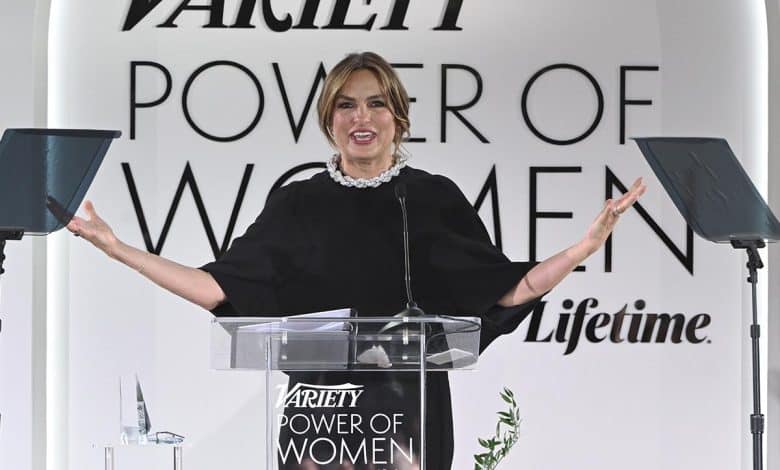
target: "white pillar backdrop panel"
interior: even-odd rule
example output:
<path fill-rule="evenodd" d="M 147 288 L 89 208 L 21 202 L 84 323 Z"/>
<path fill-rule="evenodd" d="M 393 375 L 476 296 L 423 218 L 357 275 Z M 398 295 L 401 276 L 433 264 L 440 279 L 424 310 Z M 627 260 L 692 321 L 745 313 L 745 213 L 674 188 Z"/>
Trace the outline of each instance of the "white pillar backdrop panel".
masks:
<path fill-rule="evenodd" d="M 33 286 L 33 242 L 29 237 L 21 241 L 9 241 L 6 245 L 4 267 L 7 272 L 0 277 L 0 319 L 2 323 L 0 334 L 0 413 L 2 417 L 0 424 L 0 468 L 31 469 L 34 463 L 33 454 L 34 445 L 33 404 L 33 317 L 34 313 Z M 2 108 L 0 115 L 0 129 L 11 127 L 29 127 L 33 125 L 34 113 L 33 101 L 34 65 L 33 59 L 34 17 L 34 2 L 24 2 L 0 1 L 3 13 L 0 17 L 0 56 L 4 62 L 0 79 L 0 101 Z M 0 201 L 0 204 L 13 204 L 13 201 Z"/>
<path fill-rule="evenodd" d="M 780 318 L 777 314 L 780 309 L 780 299 L 776 295 L 768 297 L 768 319 L 766 331 L 769 353 L 767 364 L 768 372 L 767 417 L 768 421 L 767 446 L 767 459 L 768 468 L 773 469 L 780 466 L 780 342 L 771 338 L 780 338 Z M 777 155 L 780 150 L 780 133 L 778 124 L 780 116 L 780 88 L 777 81 L 780 76 L 780 3 L 776 0 L 765 0 L 768 27 L 769 97 L 769 120 L 768 124 L 769 138 L 769 155 Z M 768 200 L 772 207 L 780 206 L 780 160 L 771 157 L 768 162 L 769 171 Z M 777 292 L 780 287 L 780 276 L 777 271 L 780 267 L 780 253 L 776 244 L 768 249 L 771 264 L 767 282 L 770 292 Z"/>
<path fill-rule="evenodd" d="M 626 107 L 626 135 L 710 135 L 726 137 L 742 160 L 765 158 L 753 152 L 751 106 L 756 68 L 750 57 L 749 3 L 648 1 L 536 2 L 464 2 L 454 31 L 436 31 L 447 1 L 410 4 L 402 31 L 378 30 L 388 22 L 391 3 L 350 2 L 347 23 L 362 23 L 377 14 L 372 31 L 305 29 L 271 32 L 258 12 L 253 13 L 254 29 L 202 28 L 209 20 L 208 12 L 185 10 L 175 19 L 176 28 L 159 28 L 182 2 L 163 0 L 128 31 L 121 31 L 132 3 L 71 0 L 52 19 L 50 73 L 56 78 L 50 98 L 50 126 L 116 128 L 125 132 L 109 153 L 88 196 L 124 241 L 145 246 L 126 177 L 132 174 L 154 246 L 158 242 L 179 181 L 189 164 L 219 245 L 222 241 L 246 165 L 255 165 L 233 235 L 240 235 L 261 209 L 271 185 L 286 171 L 302 163 L 326 160 L 331 151 L 320 134 L 312 107 L 296 143 L 273 66 L 277 63 L 295 120 L 299 119 L 321 61 L 329 68 L 350 51 L 373 49 L 395 63 L 419 64 L 399 71 L 412 96 L 412 134 L 427 141 L 407 144 L 414 166 L 450 176 L 474 202 L 495 165 L 503 248 L 512 259 L 528 260 L 533 238 L 538 259 L 576 241 L 603 203 L 608 174 L 628 185 L 635 176 L 644 176 L 650 189 L 640 203 L 690 262 L 691 273 L 635 211 L 626 214 L 614 237 L 611 271 L 601 250 L 546 298 L 538 341 L 528 337 L 528 318 L 516 332 L 492 345 L 483 356 L 479 373 L 452 374 L 456 440 L 455 468 L 470 468 L 477 438 L 494 430 L 499 390 L 508 385 L 519 398 L 523 418 L 522 439 L 504 465 L 510 468 L 634 468 L 733 468 L 740 464 L 742 376 L 742 259 L 730 249 L 696 239 L 687 247 L 685 225 L 633 143 L 620 144 L 621 66 L 659 68 L 626 71 L 626 99 L 652 101 L 652 105 Z M 158 289 L 79 240 L 70 242 L 70 468 L 98 468 L 101 453 L 89 446 L 117 436 L 117 375 L 137 370 L 156 426 L 185 434 L 193 446 L 186 451 L 188 469 L 255 468 L 263 455 L 259 440 L 263 398 L 260 376 L 209 371 L 208 350 L 209 314 Z M 261 82 L 264 98 L 261 120 L 244 138 L 220 143 L 199 135 L 186 120 L 181 106 L 184 86 L 199 66 L 218 60 L 239 63 Z M 591 135 L 571 145 L 551 145 L 533 134 L 523 119 L 521 97 L 535 72 L 554 64 L 572 64 L 591 74 L 603 96 L 603 115 Z M 598 301 L 587 314 L 625 312 L 645 321 L 648 313 L 683 314 L 686 322 L 711 320 L 691 338 L 657 343 L 591 342 L 581 332 L 577 347 L 565 354 L 570 342 L 540 341 L 589 297 Z M 559 67 L 532 83 L 526 105 L 532 124 L 547 137 L 564 141 L 581 135 L 593 123 L 598 105 L 596 90 L 583 73 Z M 187 102 L 194 123 L 212 135 L 227 136 L 247 128 L 259 106 L 257 90 L 247 74 L 234 66 L 209 67 L 192 82 Z M 194 266 L 214 258 L 189 186 L 179 202 L 161 254 Z M 136 67 L 136 101 L 153 102 L 167 89 L 162 67 L 171 75 L 171 95 L 158 106 L 136 110 L 134 139 L 130 138 L 131 63 L 154 62 Z M 449 112 L 441 122 L 442 74 L 447 73 L 447 104 L 466 104 L 477 95 L 477 75 L 483 90 L 476 104 L 461 112 L 473 130 Z M 533 198 L 539 211 L 572 212 L 571 219 L 538 219 L 536 235 L 529 233 L 529 204 Z M 279 18 L 290 12 L 295 26 L 305 2 L 270 2 Z M 228 1 L 217 24 L 234 25 L 240 2 Z M 321 3 L 314 25 L 327 24 L 333 1 Z M 148 468 L 166 468 L 169 460 L 130 456 Z M 495 237 L 490 197 L 479 211 Z M 537 193 L 529 194 L 531 167 L 539 167 Z M 549 167 L 567 167 L 568 173 L 549 173 Z"/>

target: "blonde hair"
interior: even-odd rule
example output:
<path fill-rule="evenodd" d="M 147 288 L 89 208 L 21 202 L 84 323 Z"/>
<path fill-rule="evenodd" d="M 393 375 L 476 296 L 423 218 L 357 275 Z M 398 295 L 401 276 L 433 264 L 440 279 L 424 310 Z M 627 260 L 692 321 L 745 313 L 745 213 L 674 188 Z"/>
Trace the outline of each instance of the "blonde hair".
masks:
<path fill-rule="evenodd" d="M 409 114 L 409 97 L 403 85 L 392 67 L 384 58 L 373 52 L 351 53 L 338 63 L 327 75 L 317 104 L 319 125 L 331 145 L 336 146 L 331 129 L 331 124 L 337 97 L 342 88 L 353 72 L 360 70 L 367 70 L 373 73 L 379 82 L 381 91 L 388 101 L 388 107 L 394 118 L 396 126 L 396 132 L 393 140 L 397 150 L 399 148 L 403 139 L 408 136 L 410 128 Z"/>

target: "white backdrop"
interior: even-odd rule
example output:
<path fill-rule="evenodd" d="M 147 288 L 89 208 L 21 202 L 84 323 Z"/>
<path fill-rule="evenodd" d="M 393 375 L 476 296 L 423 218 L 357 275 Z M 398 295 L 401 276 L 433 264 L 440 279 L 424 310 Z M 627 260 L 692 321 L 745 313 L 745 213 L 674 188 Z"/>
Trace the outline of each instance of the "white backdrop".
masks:
<path fill-rule="evenodd" d="M 27 238 L 21 241 L 9 241 L 6 246 L 5 274 L 0 277 L 0 319 L 2 323 L 0 334 L 0 412 L 2 419 L 0 426 L 0 468 L 30 469 L 42 463 L 41 453 L 45 450 L 45 443 L 41 442 L 44 431 L 41 421 L 34 421 L 33 417 L 42 418 L 45 395 L 41 380 L 45 373 L 39 368 L 33 370 L 33 364 L 43 365 L 42 349 L 45 338 L 32 332 L 41 325 L 35 323 L 43 317 L 44 305 L 39 296 L 41 275 L 45 276 L 45 270 L 35 271 L 44 267 L 39 251 L 34 255 L 34 246 L 40 250 L 44 240 Z M 0 2 L 1 13 L 0 18 L 0 55 L 3 59 L 3 70 L 0 79 L 0 129 L 11 127 L 31 127 L 45 124 L 45 115 L 41 115 L 41 103 L 35 100 L 36 84 L 43 83 L 36 67 L 36 53 L 40 53 L 40 48 L 35 45 L 37 18 L 33 2 Z M 15 204 L 6 200 L 0 204 Z"/>
<path fill-rule="evenodd" d="M 641 204 L 676 246 L 687 253 L 684 224 L 633 144 L 619 145 L 620 66 L 653 66 L 660 70 L 628 72 L 626 98 L 652 100 L 652 106 L 627 106 L 627 135 L 709 135 L 726 137 L 740 158 L 762 161 L 753 141 L 756 72 L 750 9 L 723 1 L 596 1 L 581 5 L 563 1 L 464 3 L 457 22 L 461 31 L 436 31 L 445 1 L 410 5 L 403 31 L 382 31 L 391 2 L 352 2 L 346 22 L 360 23 L 377 13 L 373 31 L 303 30 L 271 32 L 255 12 L 255 29 L 205 28 L 206 12 L 184 11 L 176 20 L 177 28 L 158 28 L 181 2 L 163 1 L 131 30 L 121 31 L 130 2 L 54 1 L 50 34 L 50 127 L 117 128 L 125 134 L 112 148 L 89 195 L 120 237 L 140 247 L 144 243 L 122 164 L 128 163 L 154 243 L 158 240 L 179 180 L 189 162 L 217 241 L 221 243 L 246 164 L 255 165 L 233 235 L 240 234 L 261 209 L 268 190 L 278 177 L 297 164 L 323 160 L 330 154 L 311 111 L 297 143 L 293 137 L 272 63 L 278 64 L 297 121 L 321 60 L 327 69 L 350 51 L 372 49 L 396 63 L 423 64 L 400 72 L 416 103 L 412 105 L 413 135 L 428 142 L 408 144 L 414 166 L 450 176 L 473 202 L 495 164 L 504 251 L 513 259 L 529 258 L 529 202 L 535 196 L 538 211 L 572 212 L 572 219 L 538 219 L 536 257 L 543 258 L 576 241 L 603 202 L 607 167 L 626 185 L 636 176 L 645 176 L 649 189 Z M 524 341 L 527 324 L 486 351 L 479 372 L 452 376 L 456 439 L 455 468 L 469 468 L 477 437 L 492 432 L 502 385 L 512 388 L 520 400 L 524 422 L 522 439 L 505 464 L 506 468 L 733 468 L 740 463 L 742 292 L 741 258 L 725 248 L 694 239 L 692 275 L 672 254 L 634 210 L 625 216 L 614 238 L 612 270 L 605 273 L 603 251 L 588 260 L 586 273 L 575 273 L 547 297 L 542 333 L 553 328 L 565 300 L 599 299 L 592 313 L 621 310 L 710 316 L 711 324 L 699 330 L 703 343 L 622 344 L 581 342 L 571 354 L 564 355 L 565 344 Z M 208 370 L 209 314 L 157 289 L 128 269 L 111 262 L 82 242 L 70 243 L 69 467 L 98 469 L 101 454 L 90 446 L 116 434 L 116 383 L 119 372 L 139 371 L 156 425 L 187 435 L 193 444 L 187 451 L 187 468 L 252 468 L 261 451 L 257 441 L 262 395 L 259 377 Z M 261 121 L 245 138 L 229 143 L 208 140 L 191 129 L 182 112 L 183 87 L 198 66 L 217 60 L 232 61 L 248 68 L 259 80 L 265 96 Z M 552 145 L 535 137 L 522 118 L 521 96 L 532 75 L 548 65 L 571 63 L 593 75 L 603 95 L 603 115 L 596 130 L 584 140 L 568 146 Z M 572 70 L 554 70 L 533 83 L 527 103 L 531 121 L 548 136 L 563 140 L 581 134 L 593 121 L 598 100 L 589 81 Z M 248 76 L 234 68 L 218 67 L 203 72 L 192 84 L 188 102 L 195 124 L 218 136 L 236 133 L 250 122 L 258 106 L 257 94 Z M 186 264 L 200 264 L 214 258 L 191 192 L 186 189 L 169 230 L 161 253 Z M 446 118 L 447 142 L 441 142 L 442 64 L 465 65 L 479 74 L 483 87 L 479 101 L 461 113 L 490 143 L 483 142 L 450 112 Z M 130 140 L 130 77 L 132 61 L 155 61 L 171 73 L 171 94 L 161 105 L 136 111 L 135 139 Z M 475 77 L 462 67 L 447 70 L 447 103 L 466 104 L 476 93 Z M 158 68 L 137 67 L 137 102 L 148 102 L 162 96 L 166 85 Z M 537 195 L 529 195 L 530 167 L 579 167 L 579 172 L 539 174 Z M 302 2 L 271 2 L 279 17 L 289 8 L 297 25 Z M 233 24 L 239 2 L 225 2 L 225 25 Z M 327 24 L 332 2 L 323 2 L 314 24 Z M 493 234 L 493 221 L 489 202 L 479 211 Z M 151 467 L 148 456 L 127 456 Z M 164 469 L 168 458 L 153 463 Z"/>

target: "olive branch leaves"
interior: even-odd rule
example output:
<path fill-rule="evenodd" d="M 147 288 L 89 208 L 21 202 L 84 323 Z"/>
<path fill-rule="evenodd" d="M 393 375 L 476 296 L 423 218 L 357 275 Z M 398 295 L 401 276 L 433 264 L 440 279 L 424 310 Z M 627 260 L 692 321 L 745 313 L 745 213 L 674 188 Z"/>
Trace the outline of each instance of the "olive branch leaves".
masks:
<path fill-rule="evenodd" d="M 520 414 L 512 391 L 504 386 L 503 391 L 499 393 L 501 397 L 509 406 L 507 410 L 497 412 L 499 419 L 496 426 L 495 435 L 487 439 L 478 438 L 479 444 L 487 450 L 485 452 L 474 455 L 475 463 L 474 470 L 494 470 L 498 464 L 507 454 L 517 441 L 519 437 Z"/>

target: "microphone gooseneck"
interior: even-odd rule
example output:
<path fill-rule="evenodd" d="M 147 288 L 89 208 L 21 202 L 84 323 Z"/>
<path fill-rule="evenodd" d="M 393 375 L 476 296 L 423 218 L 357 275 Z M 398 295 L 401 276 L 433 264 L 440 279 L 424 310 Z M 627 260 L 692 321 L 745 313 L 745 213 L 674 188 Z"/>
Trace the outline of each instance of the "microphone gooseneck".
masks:
<path fill-rule="evenodd" d="M 408 222 L 406 204 L 406 186 L 402 181 L 395 184 L 395 194 L 401 207 L 403 223 L 403 237 L 405 269 L 405 282 L 407 301 L 406 309 L 399 313 L 399 315 L 408 316 L 418 316 L 425 314 L 417 305 L 413 299 L 411 287 L 411 273 L 410 260 L 409 237 Z"/>

